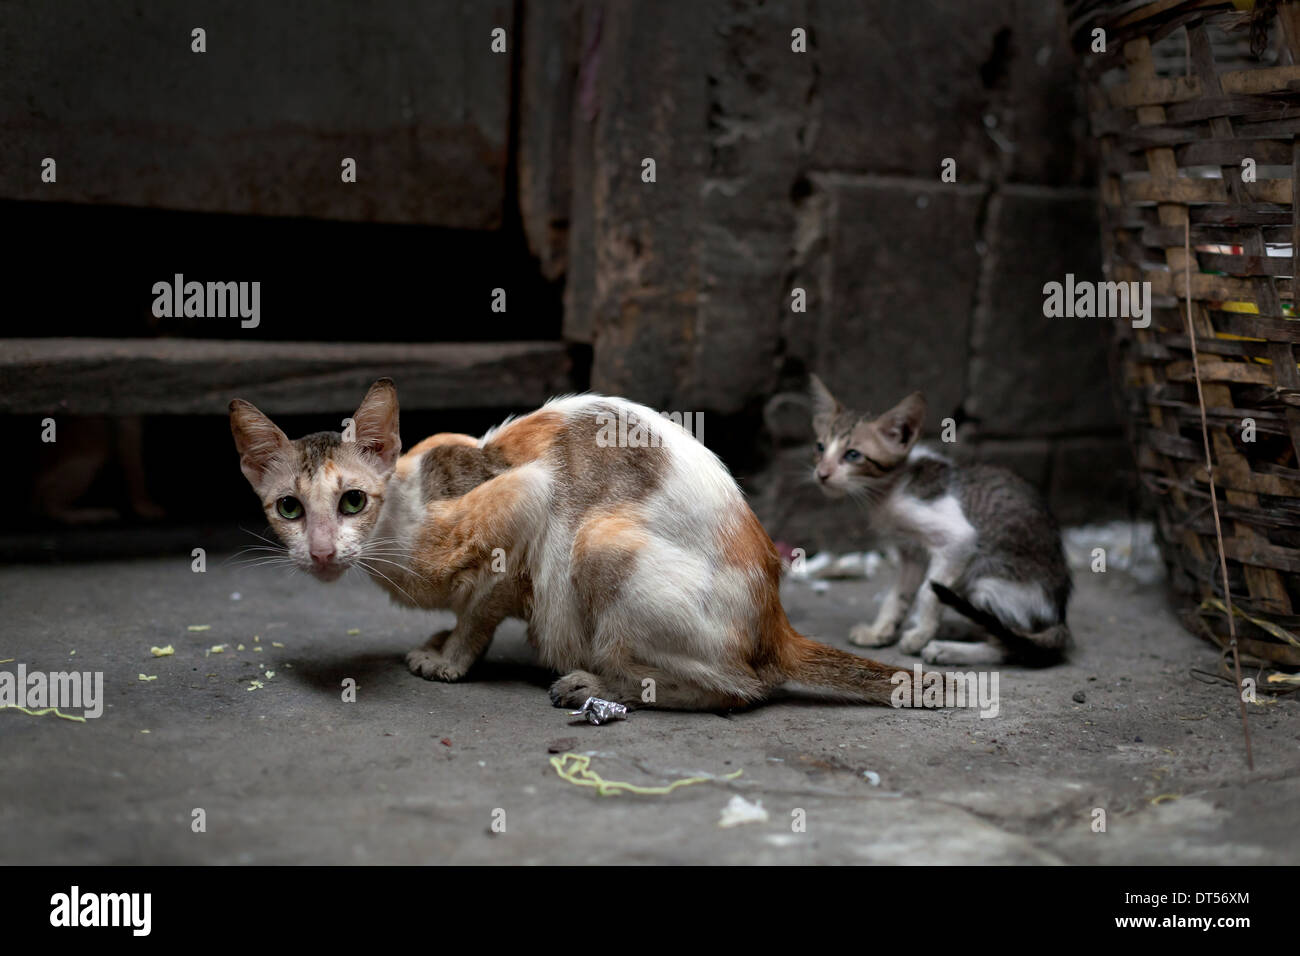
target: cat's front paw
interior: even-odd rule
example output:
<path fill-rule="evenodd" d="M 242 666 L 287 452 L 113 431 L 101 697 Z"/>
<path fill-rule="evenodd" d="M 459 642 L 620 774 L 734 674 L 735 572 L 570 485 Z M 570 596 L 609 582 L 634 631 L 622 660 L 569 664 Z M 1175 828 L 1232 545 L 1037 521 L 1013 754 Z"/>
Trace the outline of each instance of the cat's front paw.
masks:
<path fill-rule="evenodd" d="M 1003 663 L 1004 655 L 1000 649 L 988 643 L 940 640 L 932 640 L 922 649 L 921 658 L 929 664 L 952 666 L 966 666 Z"/>
<path fill-rule="evenodd" d="M 899 648 L 902 652 L 913 655 L 919 654 L 922 650 L 933 638 L 937 630 L 936 626 L 914 625 L 904 631 L 899 642 Z"/>
<path fill-rule="evenodd" d="M 849 637 L 852 644 L 865 647 L 882 647 L 893 643 L 896 639 L 896 625 L 878 626 L 874 624 L 861 623 L 851 629 Z"/>
<path fill-rule="evenodd" d="M 549 693 L 553 706 L 574 709 L 580 708 L 588 697 L 604 697 L 606 693 L 602 682 L 597 676 L 588 672 L 578 670 L 561 677 L 552 684 Z"/>
<path fill-rule="evenodd" d="M 412 673 L 429 680 L 452 682 L 461 679 L 469 669 L 446 658 L 438 651 L 423 646 L 408 653 L 406 657 L 407 664 Z"/>

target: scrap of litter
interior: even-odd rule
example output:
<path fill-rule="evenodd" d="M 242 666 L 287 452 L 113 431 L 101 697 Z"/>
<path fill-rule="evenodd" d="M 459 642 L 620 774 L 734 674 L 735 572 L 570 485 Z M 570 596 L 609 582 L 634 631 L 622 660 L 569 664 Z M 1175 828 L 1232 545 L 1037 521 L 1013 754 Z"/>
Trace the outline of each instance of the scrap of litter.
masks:
<path fill-rule="evenodd" d="M 157 657 L 172 656 L 175 652 L 174 645 L 168 645 L 164 647 L 152 646 L 150 649 L 152 656 Z"/>
<path fill-rule="evenodd" d="M 750 802 L 741 795 L 737 794 L 732 796 L 728 804 L 722 811 L 718 826 L 722 828 L 733 828 L 740 825 L 767 822 L 770 818 L 768 811 L 763 808 L 761 801 Z"/>
<path fill-rule="evenodd" d="M 665 786 L 645 787 L 626 782 L 605 780 L 590 768 L 591 756 L 567 752 L 549 759 L 561 779 L 578 786 L 594 787 L 601 796 L 613 796 L 624 792 L 642 795 L 665 795 L 680 787 L 719 780 L 734 780 L 742 774 L 743 769 L 721 777 L 701 776 L 679 779 Z"/>
<path fill-rule="evenodd" d="M 199 632 L 211 630 L 211 625 L 188 625 L 186 630 L 193 632 Z"/>

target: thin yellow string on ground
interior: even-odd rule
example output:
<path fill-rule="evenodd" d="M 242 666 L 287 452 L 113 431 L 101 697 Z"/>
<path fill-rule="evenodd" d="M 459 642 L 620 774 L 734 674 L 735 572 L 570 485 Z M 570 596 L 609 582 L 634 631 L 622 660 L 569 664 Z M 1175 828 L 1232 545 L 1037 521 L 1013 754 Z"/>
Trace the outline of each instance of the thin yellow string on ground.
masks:
<path fill-rule="evenodd" d="M 16 705 L 0 705 L 0 710 L 11 709 L 20 711 L 33 716 L 40 716 L 52 713 L 59 718 L 85 723 L 86 717 L 64 714 L 59 709 L 53 707 L 34 710 Z"/>
<path fill-rule="evenodd" d="M 589 767 L 592 759 L 588 756 L 568 752 L 549 759 L 560 778 L 575 785 L 595 788 L 601 796 L 617 795 L 624 792 L 643 795 L 662 795 L 670 793 L 680 787 L 717 780 L 734 780 L 742 774 L 743 769 L 719 778 L 705 776 L 679 779 L 665 786 L 655 787 L 645 787 L 626 782 L 605 780 Z"/>

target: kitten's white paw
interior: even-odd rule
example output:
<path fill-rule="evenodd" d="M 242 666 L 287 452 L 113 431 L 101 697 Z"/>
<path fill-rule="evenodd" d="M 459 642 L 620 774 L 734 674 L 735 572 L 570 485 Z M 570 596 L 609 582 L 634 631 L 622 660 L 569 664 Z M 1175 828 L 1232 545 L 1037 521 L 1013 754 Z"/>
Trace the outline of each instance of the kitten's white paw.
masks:
<path fill-rule="evenodd" d="M 921 656 L 926 663 L 951 666 L 960 665 L 993 664 L 1002 663 L 1004 655 L 1000 648 L 986 642 L 975 642 L 932 640 L 922 649 Z"/>
<path fill-rule="evenodd" d="M 872 624 L 863 623 L 855 626 L 851 629 L 849 637 L 851 643 L 857 646 L 870 647 L 882 647 L 893 643 L 896 639 L 896 627 L 892 625 L 887 628 L 883 627 L 879 628 Z"/>
<path fill-rule="evenodd" d="M 450 682 L 456 681 L 464 676 L 468 668 L 446 658 L 438 651 L 423 646 L 407 653 L 406 662 L 411 672 L 428 680 L 436 680 Z"/>
<path fill-rule="evenodd" d="M 605 697 L 606 693 L 602 681 L 595 675 L 585 671 L 578 670 L 561 677 L 552 684 L 549 693 L 553 706 L 574 709 L 580 708 L 588 697 Z"/>
<path fill-rule="evenodd" d="M 925 646 L 930 643 L 935 634 L 937 627 L 931 626 L 914 625 L 904 631 L 899 642 L 899 649 L 905 653 L 913 655 L 920 653 Z"/>
<path fill-rule="evenodd" d="M 934 664 L 943 664 L 952 663 L 952 660 L 945 656 L 949 649 L 948 645 L 955 642 L 932 640 L 922 648 L 921 657 L 924 662 Z"/>

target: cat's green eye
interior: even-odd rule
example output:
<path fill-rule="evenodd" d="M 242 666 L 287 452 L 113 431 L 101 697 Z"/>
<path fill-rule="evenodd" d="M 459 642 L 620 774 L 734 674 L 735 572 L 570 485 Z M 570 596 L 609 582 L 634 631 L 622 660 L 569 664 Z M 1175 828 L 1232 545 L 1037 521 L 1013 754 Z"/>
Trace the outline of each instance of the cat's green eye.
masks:
<path fill-rule="evenodd" d="M 340 500 L 339 507 L 340 511 L 345 514 L 355 514 L 364 509 L 367 499 L 365 493 L 359 490 L 351 490 L 343 494 Z"/>
<path fill-rule="evenodd" d="M 825 449 L 824 445 L 820 440 L 816 444 L 816 448 L 819 453 L 824 453 Z"/>
<path fill-rule="evenodd" d="M 285 496 L 278 499 L 276 506 L 277 511 L 280 516 L 288 520 L 295 520 L 303 515 L 303 507 L 300 501 L 296 498 L 292 496 Z"/>
<path fill-rule="evenodd" d="M 844 459 L 850 462 L 855 462 L 859 460 L 863 457 L 860 452 L 855 449 L 851 449 L 844 453 Z"/>

